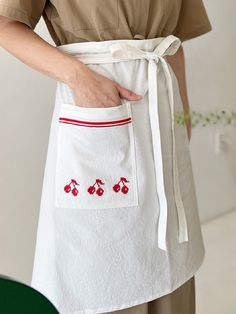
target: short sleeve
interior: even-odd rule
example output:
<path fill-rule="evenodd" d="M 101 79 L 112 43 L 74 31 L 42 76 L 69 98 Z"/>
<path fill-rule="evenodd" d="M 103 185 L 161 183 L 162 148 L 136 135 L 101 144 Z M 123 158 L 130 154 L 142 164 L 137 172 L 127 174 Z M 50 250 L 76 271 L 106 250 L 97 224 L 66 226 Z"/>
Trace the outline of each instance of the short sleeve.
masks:
<path fill-rule="evenodd" d="M 23 23 L 27 25 L 32 29 L 34 29 L 40 18 L 41 17 L 45 7 L 47 0 L 0 0 L 0 15 L 8 17 L 14 19 Z"/>
<path fill-rule="evenodd" d="M 206 33 L 212 30 L 212 27 L 207 14 L 204 4 L 202 0 L 182 0 L 177 24 L 173 34 L 181 39 L 181 41 L 185 41 Z"/>

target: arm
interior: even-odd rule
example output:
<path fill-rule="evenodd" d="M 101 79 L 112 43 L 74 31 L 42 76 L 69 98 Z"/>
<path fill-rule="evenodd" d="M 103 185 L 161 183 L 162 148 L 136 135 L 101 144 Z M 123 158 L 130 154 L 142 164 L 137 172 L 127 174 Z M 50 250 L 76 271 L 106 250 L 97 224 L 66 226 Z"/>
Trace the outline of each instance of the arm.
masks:
<path fill-rule="evenodd" d="M 40 72 L 54 79 L 67 83 L 71 82 L 76 72 L 81 72 L 83 68 L 81 63 L 75 61 L 71 56 L 67 56 L 57 49 L 45 41 L 34 32 L 30 28 L 24 24 L 5 17 L 0 17 L 0 45 L 6 50 L 27 65 Z"/>
<path fill-rule="evenodd" d="M 140 96 L 126 89 L 109 79 L 93 71 L 86 65 L 73 56 L 61 51 L 44 40 L 25 24 L 0 15 L 0 46 L 2 47 L 21 61 L 32 68 L 48 76 L 53 79 L 66 83 L 74 92 L 76 103 L 82 103 L 88 106 L 115 106 L 120 103 L 120 96 L 131 100 L 136 100 L 140 98 Z"/>
<path fill-rule="evenodd" d="M 167 56 L 167 59 L 171 66 L 177 78 L 181 97 L 183 105 L 184 116 L 185 115 L 190 114 L 190 109 L 188 97 L 187 92 L 186 77 L 185 72 L 185 68 L 184 51 L 182 45 L 174 56 Z M 190 141 L 191 135 L 191 119 L 189 115 L 189 119 L 185 120 L 186 125 L 189 139 Z"/>

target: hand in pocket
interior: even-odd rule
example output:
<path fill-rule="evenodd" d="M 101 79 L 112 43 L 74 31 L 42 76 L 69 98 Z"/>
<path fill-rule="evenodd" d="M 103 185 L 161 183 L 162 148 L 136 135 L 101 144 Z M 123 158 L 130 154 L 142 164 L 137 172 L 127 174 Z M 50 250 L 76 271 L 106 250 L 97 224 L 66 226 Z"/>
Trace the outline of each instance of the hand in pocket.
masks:
<path fill-rule="evenodd" d="M 139 100 L 143 97 L 121 86 L 114 81 L 104 76 L 97 73 L 84 64 L 81 64 L 76 72 L 75 78 L 70 86 L 74 94 L 75 99 L 75 103 L 79 106 L 84 107 L 110 107 L 117 106 L 121 104 L 121 98 L 132 101 Z"/>

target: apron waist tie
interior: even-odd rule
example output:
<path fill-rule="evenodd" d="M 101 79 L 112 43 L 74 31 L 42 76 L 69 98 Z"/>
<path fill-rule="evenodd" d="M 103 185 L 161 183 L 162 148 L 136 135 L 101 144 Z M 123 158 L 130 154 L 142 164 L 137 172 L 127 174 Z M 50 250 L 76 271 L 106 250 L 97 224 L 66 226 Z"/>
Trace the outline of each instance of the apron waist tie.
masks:
<path fill-rule="evenodd" d="M 148 93 L 149 101 L 149 115 L 152 134 L 152 138 L 154 159 L 156 183 L 157 194 L 159 202 L 160 211 L 158 225 L 158 247 L 167 252 L 167 241 L 166 237 L 167 229 L 167 202 L 164 184 L 164 176 L 162 156 L 158 106 L 158 100 L 157 65 L 159 61 L 162 63 L 163 68 L 166 78 L 171 116 L 172 150 L 173 174 L 174 194 L 178 217 L 179 239 L 179 244 L 188 240 L 188 232 L 185 211 L 181 196 L 176 156 L 175 141 L 174 126 L 175 122 L 174 117 L 174 100 L 171 74 L 167 63 L 163 56 L 168 55 L 172 55 L 177 51 L 181 44 L 180 39 L 170 34 L 169 36 L 165 37 L 152 52 L 142 50 L 131 44 L 122 42 L 109 45 L 110 53 L 86 54 L 80 55 L 80 59 L 85 63 L 96 63 L 115 62 L 127 60 L 142 59 L 144 58 L 148 60 L 148 83 L 149 89 Z"/>
<path fill-rule="evenodd" d="M 163 163 L 162 158 L 161 142 L 158 109 L 158 97 L 157 74 L 157 64 L 160 60 L 162 64 L 166 79 L 168 90 L 169 101 L 171 113 L 172 139 L 173 171 L 174 193 L 178 216 L 179 232 L 179 241 L 180 243 L 188 241 L 188 233 L 187 224 L 184 206 L 182 201 L 178 178 L 178 170 L 176 156 L 174 126 L 174 102 L 172 80 L 170 71 L 167 63 L 164 58 L 165 55 L 172 55 L 177 51 L 181 44 L 181 42 L 177 37 L 170 35 L 163 39 L 159 45 L 151 52 L 142 50 L 126 43 L 118 43 L 110 46 L 111 54 L 113 58 L 126 59 L 136 59 L 145 58 L 149 61 L 148 65 L 149 103 L 149 112 L 151 128 L 152 132 L 153 148 L 155 166 L 156 182 L 157 193 L 159 201 L 160 210 L 158 226 L 158 247 L 167 252 L 166 234 L 167 230 L 167 202 L 164 185 Z"/>

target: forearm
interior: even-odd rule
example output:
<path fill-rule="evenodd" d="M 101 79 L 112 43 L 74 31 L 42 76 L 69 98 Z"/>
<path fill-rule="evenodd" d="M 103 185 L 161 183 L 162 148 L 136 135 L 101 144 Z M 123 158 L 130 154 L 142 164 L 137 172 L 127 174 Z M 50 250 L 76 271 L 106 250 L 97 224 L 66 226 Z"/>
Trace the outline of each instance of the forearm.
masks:
<path fill-rule="evenodd" d="M 36 70 L 48 76 L 53 79 L 61 81 L 69 85 L 73 85 L 75 78 L 85 66 L 79 60 L 72 56 L 61 51 L 44 40 L 27 26 L 25 24 L 15 21 L 11 21 L 8 19 L 0 17 L 0 46 L 6 50 L 27 65 Z"/>

